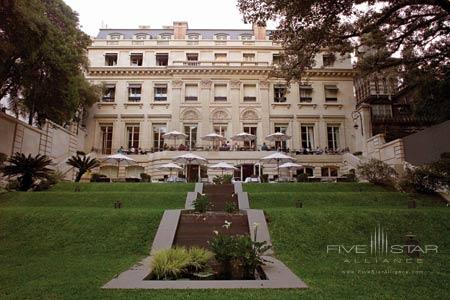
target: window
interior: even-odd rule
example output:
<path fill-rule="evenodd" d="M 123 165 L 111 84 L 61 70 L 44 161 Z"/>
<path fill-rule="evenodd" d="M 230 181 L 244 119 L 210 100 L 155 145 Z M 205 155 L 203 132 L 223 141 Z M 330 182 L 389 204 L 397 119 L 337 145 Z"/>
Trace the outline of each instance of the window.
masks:
<path fill-rule="evenodd" d="M 116 53 L 108 53 L 106 54 L 105 55 L 105 65 L 108 66 L 116 66 L 117 64 L 118 58 L 118 54 Z"/>
<path fill-rule="evenodd" d="M 188 65 L 193 66 L 199 65 L 198 64 L 198 53 L 187 53 L 186 56 L 187 62 L 188 60 Z"/>
<path fill-rule="evenodd" d="M 154 101 L 167 101 L 167 93 L 168 89 L 167 84 L 155 84 L 154 87 Z"/>
<path fill-rule="evenodd" d="M 215 53 L 215 61 L 223 62 L 227 60 L 227 54 L 225 53 Z"/>
<path fill-rule="evenodd" d="M 255 124 L 247 124 L 249 125 L 244 125 L 243 130 L 246 134 L 247 133 L 254 135 L 256 138 L 257 134 L 257 125 Z M 257 140 L 255 137 L 255 140 L 251 141 L 245 141 L 244 143 L 244 147 L 255 149 L 257 144 Z"/>
<path fill-rule="evenodd" d="M 143 40 L 147 39 L 148 35 L 144 33 L 139 33 L 135 35 L 135 39 L 139 40 Z"/>
<path fill-rule="evenodd" d="M 312 102 L 312 93 L 313 89 L 312 89 L 311 85 L 300 85 L 300 102 L 307 103 Z"/>
<path fill-rule="evenodd" d="M 313 173 L 313 168 L 311 167 L 305 167 L 297 170 L 297 175 L 304 174 L 305 174 L 309 177 L 313 177 L 314 176 Z"/>
<path fill-rule="evenodd" d="M 338 175 L 338 171 L 336 167 L 322 167 L 321 169 L 321 173 L 322 177 L 337 177 Z"/>
<path fill-rule="evenodd" d="M 303 149 L 310 149 L 310 150 L 314 149 L 314 125 L 301 125 L 300 129 L 301 133 L 301 144 Z"/>
<path fill-rule="evenodd" d="M 285 85 L 274 85 L 274 102 L 278 103 L 282 103 L 286 102 L 286 95 L 287 89 Z"/>
<path fill-rule="evenodd" d="M 156 56 L 156 65 L 159 66 L 167 66 L 168 64 L 168 57 L 169 57 L 168 53 L 157 53 Z"/>
<path fill-rule="evenodd" d="M 162 136 L 167 132 L 166 124 L 153 124 L 153 145 L 154 151 L 163 151 L 164 149 L 164 140 Z"/>
<path fill-rule="evenodd" d="M 214 100 L 217 101 L 227 101 L 227 85 L 225 84 L 214 84 Z"/>
<path fill-rule="evenodd" d="M 165 40 L 170 40 L 172 35 L 169 33 L 162 33 L 164 34 L 160 34 L 159 37 L 160 39 Z"/>
<path fill-rule="evenodd" d="M 184 124 L 184 132 L 187 136 L 186 140 L 189 150 L 194 149 L 195 149 L 197 140 L 197 134 L 198 124 Z"/>
<path fill-rule="evenodd" d="M 133 149 L 138 149 L 139 147 L 139 136 L 140 128 L 139 124 L 128 124 L 126 125 L 127 137 L 127 141 L 128 149 L 135 148 Z"/>
<path fill-rule="evenodd" d="M 143 64 L 143 54 L 141 53 L 132 53 L 130 56 L 130 62 L 131 66 L 142 66 Z"/>
<path fill-rule="evenodd" d="M 198 85 L 196 84 L 186 84 L 185 87 L 185 101 L 197 101 L 198 99 Z"/>
<path fill-rule="evenodd" d="M 325 101 L 328 102 L 337 102 L 338 98 L 337 99 L 338 89 L 336 85 L 326 85 L 324 86 L 325 92 Z"/>
<path fill-rule="evenodd" d="M 375 117 L 385 117 L 385 118 L 394 116 L 393 115 L 392 110 L 392 105 L 388 104 L 375 104 L 371 106 L 372 110 L 372 115 Z"/>
<path fill-rule="evenodd" d="M 250 34 L 244 34 L 240 35 L 241 40 L 245 41 L 249 41 L 253 39 L 253 36 Z"/>
<path fill-rule="evenodd" d="M 256 84 L 244 84 L 243 87 L 244 92 L 243 101 L 246 102 L 255 102 L 257 98 L 256 97 Z"/>
<path fill-rule="evenodd" d="M 225 137 L 227 137 L 227 124 L 214 124 L 213 127 L 214 133 L 221 135 Z"/>
<path fill-rule="evenodd" d="M 113 33 L 109 35 L 110 39 L 113 40 L 117 40 L 121 39 L 122 35 L 118 33 Z"/>
<path fill-rule="evenodd" d="M 287 134 L 288 126 L 288 124 L 283 123 L 281 124 L 274 124 L 274 131 L 275 133 L 280 132 L 286 134 Z M 287 141 L 276 141 L 275 144 L 276 149 L 287 149 Z"/>
<path fill-rule="evenodd" d="M 112 145 L 113 129 L 113 125 L 111 124 L 100 124 L 100 128 L 102 136 L 102 140 L 101 153 L 104 154 L 111 154 L 112 152 Z"/>
<path fill-rule="evenodd" d="M 332 54 L 323 54 L 322 58 L 323 60 L 323 66 L 326 67 L 330 67 L 334 65 L 335 59 L 336 59 L 334 54 L 330 53 Z"/>
<path fill-rule="evenodd" d="M 243 56 L 243 61 L 246 62 L 254 62 L 255 60 L 255 54 L 253 53 L 244 53 Z"/>
<path fill-rule="evenodd" d="M 131 102 L 139 102 L 141 99 L 141 93 L 142 89 L 141 84 L 130 84 L 128 90 L 128 101 Z"/>
<path fill-rule="evenodd" d="M 104 88 L 104 92 L 102 98 L 102 102 L 114 102 L 115 100 L 115 90 L 116 88 L 114 84 L 110 85 L 111 84 L 106 84 Z"/>
<path fill-rule="evenodd" d="M 199 40 L 200 35 L 198 34 L 188 34 L 188 40 Z"/>
<path fill-rule="evenodd" d="M 329 125 L 328 124 L 327 129 L 328 149 L 331 150 L 337 150 L 339 147 L 339 125 Z"/>
<path fill-rule="evenodd" d="M 276 53 L 278 54 L 273 54 L 273 65 L 280 65 L 281 63 L 281 54 Z"/>
<path fill-rule="evenodd" d="M 215 37 L 216 40 L 221 40 L 223 41 L 226 40 L 224 41 L 228 40 L 228 35 L 226 34 L 216 34 Z"/>

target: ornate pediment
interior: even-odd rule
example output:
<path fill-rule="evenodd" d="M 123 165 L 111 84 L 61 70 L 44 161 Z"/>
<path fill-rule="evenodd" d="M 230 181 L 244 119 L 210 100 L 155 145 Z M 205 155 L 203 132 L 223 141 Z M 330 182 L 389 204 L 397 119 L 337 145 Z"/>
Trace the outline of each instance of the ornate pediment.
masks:
<path fill-rule="evenodd" d="M 241 116 L 241 119 L 244 120 L 259 120 L 259 117 L 256 111 L 250 109 L 245 111 L 244 111 Z"/>
<path fill-rule="evenodd" d="M 231 119 L 230 116 L 227 111 L 221 109 L 212 112 L 212 120 L 217 121 L 225 120 L 229 120 Z"/>
<path fill-rule="evenodd" d="M 188 109 L 182 113 L 181 118 L 183 120 L 199 120 L 199 114 L 196 110 L 190 109 Z"/>

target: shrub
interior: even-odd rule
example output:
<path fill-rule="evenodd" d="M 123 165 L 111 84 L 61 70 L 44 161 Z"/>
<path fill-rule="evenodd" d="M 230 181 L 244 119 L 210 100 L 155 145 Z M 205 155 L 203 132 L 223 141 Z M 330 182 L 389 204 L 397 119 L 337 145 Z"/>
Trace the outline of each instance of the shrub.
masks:
<path fill-rule="evenodd" d="M 7 155 L 3 153 L 0 153 L 0 168 L 7 159 Z"/>
<path fill-rule="evenodd" d="M 189 276 L 197 272 L 205 271 L 208 267 L 208 262 L 213 256 L 212 252 L 204 249 L 195 247 L 188 249 L 182 247 L 178 247 L 159 251 L 155 253 L 151 262 L 152 272 L 151 277 L 160 280 L 174 280 Z"/>
<path fill-rule="evenodd" d="M 308 175 L 304 173 L 300 173 L 302 174 L 298 174 L 297 177 L 297 182 L 307 182 L 308 180 Z"/>
<path fill-rule="evenodd" d="M 372 159 L 368 162 L 362 164 L 358 166 L 358 170 L 362 177 L 366 178 L 369 182 L 375 184 L 379 185 L 392 186 L 394 183 L 395 177 L 397 176 L 397 172 L 391 167 L 385 163 L 376 159 Z"/>
<path fill-rule="evenodd" d="M 441 173 L 437 172 L 436 170 L 429 166 L 423 166 L 415 168 L 415 170 L 407 169 L 404 175 L 400 179 L 397 184 L 399 190 L 406 192 L 415 192 L 427 194 L 433 194 L 442 184 L 443 180 L 445 180 Z"/>
<path fill-rule="evenodd" d="M 193 203 L 195 211 L 201 213 L 205 213 L 207 210 L 209 203 L 209 201 L 206 195 L 198 195 L 196 200 Z"/>
<path fill-rule="evenodd" d="M 145 173 L 141 173 L 140 176 L 142 182 L 151 182 L 151 176 Z"/>
<path fill-rule="evenodd" d="M 16 153 L 7 160 L 9 164 L 1 167 L 1 171 L 7 176 L 18 176 L 17 180 L 19 185 L 18 189 L 22 191 L 26 191 L 30 189 L 33 185 L 36 180 L 41 179 L 48 179 L 53 172 L 52 170 L 47 167 L 51 164 L 51 159 L 44 155 L 39 154 L 33 157 L 30 153 L 27 157 L 22 153 Z"/>
<path fill-rule="evenodd" d="M 220 176 L 216 175 L 213 179 L 213 183 L 216 184 L 231 184 L 233 176 L 231 175 L 224 175 Z"/>
<path fill-rule="evenodd" d="M 75 180 L 75 182 L 79 182 L 84 174 L 88 171 L 100 166 L 100 161 L 94 158 L 91 158 L 83 153 L 78 151 L 77 154 L 69 158 L 67 162 L 68 165 L 72 166 L 78 170 Z"/>
<path fill-rule="evenodd" d="M 125 182 L 136 182 L 134 183 L 139 182 L 142 181 L 138 178 L 125 178 Z"/>
<path fill-rule="evenodd" d="M 230 213 L 234 213 L 237 209 L 236 204 L 234 202 L 228 201 L 227 201 L 224 208 L 225 212 Z"/>
<path fill-rule="evenodd" d="M 260 179 L 262 183 L 267 183 L 269 180 L 269 176 L 268 174 L 264 174 L 260 176 Z"/>

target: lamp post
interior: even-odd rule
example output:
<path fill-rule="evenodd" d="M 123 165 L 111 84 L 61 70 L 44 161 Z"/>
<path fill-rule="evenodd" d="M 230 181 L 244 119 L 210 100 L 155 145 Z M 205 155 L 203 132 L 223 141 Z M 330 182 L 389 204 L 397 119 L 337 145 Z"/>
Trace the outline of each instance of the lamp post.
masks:
<path fill-rule="evenodd" d="M 360 122 L 361 131 L 361 135 L 364 135 L 363 127 L 362 114 L 358 111 L 353 111 L 351 114 L 353 121 L 357 121 L 355 120 L 359 118 Z M 356 129 L 358 129 L 358 124 L 355 124 L 354 127 Z"/>

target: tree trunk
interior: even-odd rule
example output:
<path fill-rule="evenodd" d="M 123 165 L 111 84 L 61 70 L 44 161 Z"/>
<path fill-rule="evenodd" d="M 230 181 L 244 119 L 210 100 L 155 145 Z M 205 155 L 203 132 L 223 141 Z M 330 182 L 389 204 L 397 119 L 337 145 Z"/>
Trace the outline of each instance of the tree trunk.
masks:
<path fill-rule="evenodd" d="M 80 181 L 82 176 L 84 173 L 85 172 L 81 172 L 81 171 L 77 173 L 75 180 L 75 182 L 79 182 Z"/>

